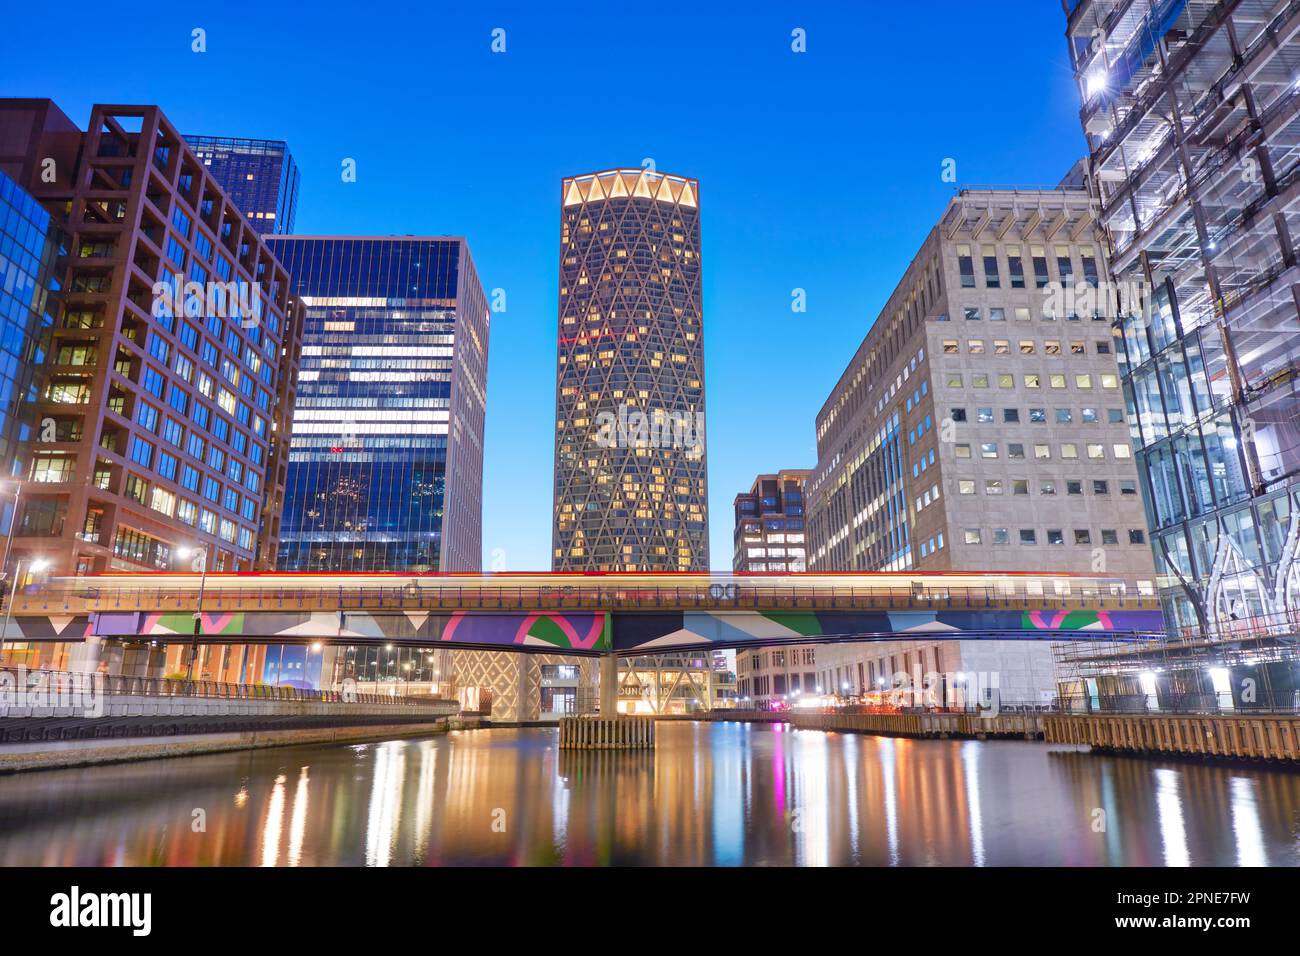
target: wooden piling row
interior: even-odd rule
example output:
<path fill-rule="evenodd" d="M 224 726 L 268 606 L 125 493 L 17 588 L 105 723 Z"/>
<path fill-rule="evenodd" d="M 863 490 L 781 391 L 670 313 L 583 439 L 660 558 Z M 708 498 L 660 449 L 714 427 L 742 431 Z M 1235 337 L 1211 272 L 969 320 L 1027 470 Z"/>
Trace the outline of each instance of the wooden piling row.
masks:
<path fill-rule="evenodd" d="M 614 718 L 603 718 L 592 716 L 562 717 L 559 722 L 560 740 L 560 749 L 649 749 L 655 747 L 655 722 L 653 718 L 640 716 L 621 716 Z"/>
<path fill-rule="evenodd" d="M 1045 739 L 1050 743 L 1085 745 L 1098 749 L 1121 752 L 1162 753 L 1287 762 L 1300 762 L 1300 717 L 1289 716 L 1189 715 L 1136 714 L 1132 715 L 1050 715 L 1045 720 Z"/>

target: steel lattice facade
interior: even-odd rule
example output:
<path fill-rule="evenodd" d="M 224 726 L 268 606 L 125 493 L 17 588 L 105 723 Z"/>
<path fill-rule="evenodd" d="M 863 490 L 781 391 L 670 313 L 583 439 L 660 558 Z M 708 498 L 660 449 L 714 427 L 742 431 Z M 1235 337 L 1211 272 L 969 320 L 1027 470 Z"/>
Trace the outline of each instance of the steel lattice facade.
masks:
<path fill-rule="evenodd" d="M 645 170 L 615 170 L 564 179 L 562 185 L 553 564 L 556 570 L 691 571 L 708 569 L 704 375 L 698 182 Z"/>
<path fill-rule="evenodd" d="M 1231 644 L 1244 639 L 1294 643 L 1300 586 L 1300 262 L 1295 237 L 1300 231 L 1300 89 L 1295 80 L 1300 54 L 1300 5 L 1259 0 L 1136 0 L 1123 6 L 1083 0 L 1067 5 L 1067 36 L 1079 88 L 1099 222 L 1111 244 L 1111 279 L 1128 295 L 1115 331 L 1132 436 L 1171 635 Z"/>

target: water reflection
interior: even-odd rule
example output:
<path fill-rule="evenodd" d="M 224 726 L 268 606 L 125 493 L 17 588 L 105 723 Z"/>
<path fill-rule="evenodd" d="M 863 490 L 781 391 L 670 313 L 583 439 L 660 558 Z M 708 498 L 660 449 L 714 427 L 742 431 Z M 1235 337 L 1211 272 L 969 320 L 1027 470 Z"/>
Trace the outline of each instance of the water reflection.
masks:
<path fill-rule="evenodd" d="M 664 724 L 654 752 L 559 752 L 553 730 L 466 731 L 430 739 L 341 747 L 297 748 L 0 777 L 0 864 L 89 865 L 790 865 L 1296 865 L 1300 844 L 1300 775 L 1289 772 L 1102 757 L 1019 742 L 917 741 L 792 730 L 782 726 Z"/>

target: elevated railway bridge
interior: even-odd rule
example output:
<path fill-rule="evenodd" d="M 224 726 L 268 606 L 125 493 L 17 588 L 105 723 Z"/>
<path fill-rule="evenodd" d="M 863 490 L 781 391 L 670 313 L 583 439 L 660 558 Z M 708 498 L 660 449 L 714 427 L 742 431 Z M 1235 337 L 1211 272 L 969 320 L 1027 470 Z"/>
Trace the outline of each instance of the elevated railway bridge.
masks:
<path fill-rule="evenodd" d="M 366 574 L 216 573 L 200 574 L 117 574 L 55 579 L 5 597 L 4 642 L 74 642 L 98 639 L 168 643 L 395 643 L 596 656 L 828 642 L 924 639 L 1090 641 L 1153 641 L 1165 635 L 1162 615 L 1150 582 L 1052 573 L 932 574 L 638 574 L 634 573 Z"/>

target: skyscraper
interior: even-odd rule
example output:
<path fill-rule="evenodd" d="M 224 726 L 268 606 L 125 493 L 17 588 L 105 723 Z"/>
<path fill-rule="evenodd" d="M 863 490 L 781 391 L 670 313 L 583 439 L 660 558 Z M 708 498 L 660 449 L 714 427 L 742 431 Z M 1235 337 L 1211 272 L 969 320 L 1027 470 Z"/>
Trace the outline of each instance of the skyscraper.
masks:
<path fill-rule="evenodd" d="M 282 236 L 266 240 L 289 269 L 306 314 L 297 406 L 293 421 L 279 568 L 290 571 L 471 571 L 481 567 L 482 464 L 489 323 L 488 309 L 466 241 L 459 238 Z"/>
<path fill-rule="evenodd" d="M 708 569 L 707 492 L 699 204 L 697 181 L 650 171 L 622 169 L 567 178 L 562 181 L 553 555 L 554 570 L 700 571 Z"/>
<path fill-rule="evenodd" d="M 1058 571 L 1136 579 L 1153 592 L 1154 580 L 1115 355 L 1116 342 L 1098 295 L 1105 265 L 1086 190 L 1072 177 L 1053 190 L 963 189 L 948 203 L 816 418 L 818 464 L 806 487 L 810 571 Z M 818 684 L 828 693 L 860 694 L 890 684 L 895 673 L 997 674 L 1002 702 L 1040 705 L 1055 694 L 1054 658 L 1046 641 L 913 641 L 821 646 L 817 652 Z"/>
<path fill-rule="evenodd" d="M 1260 2 L 1205 3 L 1133 0 L 1120 16 L 1113 3 L 1073 0 L 1064 5 L 1092 177 L 1116 288 L 1125 293 L 1115 330 L 1130 426 L 1170 636 L 1187 638 L 1186 652 L 1195 684 L 1207 670 L 1221 674 L 1218 696 L 1248 683 L 1280 692 L 1286 707 L 1297 684 L 1295 665 L 1296 608 L 1300 606 L 1300 282 L 1297 272 L 1297 102 L 1296 64 L 1300 54 L 1300 15 L 1294 5 Z"/>
<path fill-rule="evenodd" d="M 294 231 L 299 183 L 299 171 L 285 141 L 212 136 L 185 136 L 186 140 L 212 176 L 223 188 L 260 235 L 290 234 Z"/>
<path fill-rule="evenodd" d="M 94 106 L 84 133 L 48 99 L 0 100 L 0 166 L 41 203 L 64 232 L 65 271 L 36 413 L 40 421 L 30 455 L 13 544 L 14 557 L 45 558 L 56 573 L 178 568 L 172 554 L 177 545 L 205 550 L 208 569 L 230 571 L 269 567 L 275 551 L 288 411 L 292 408 L 300 328 L 286 272 L 160 110 L 153 106 Z"/>

